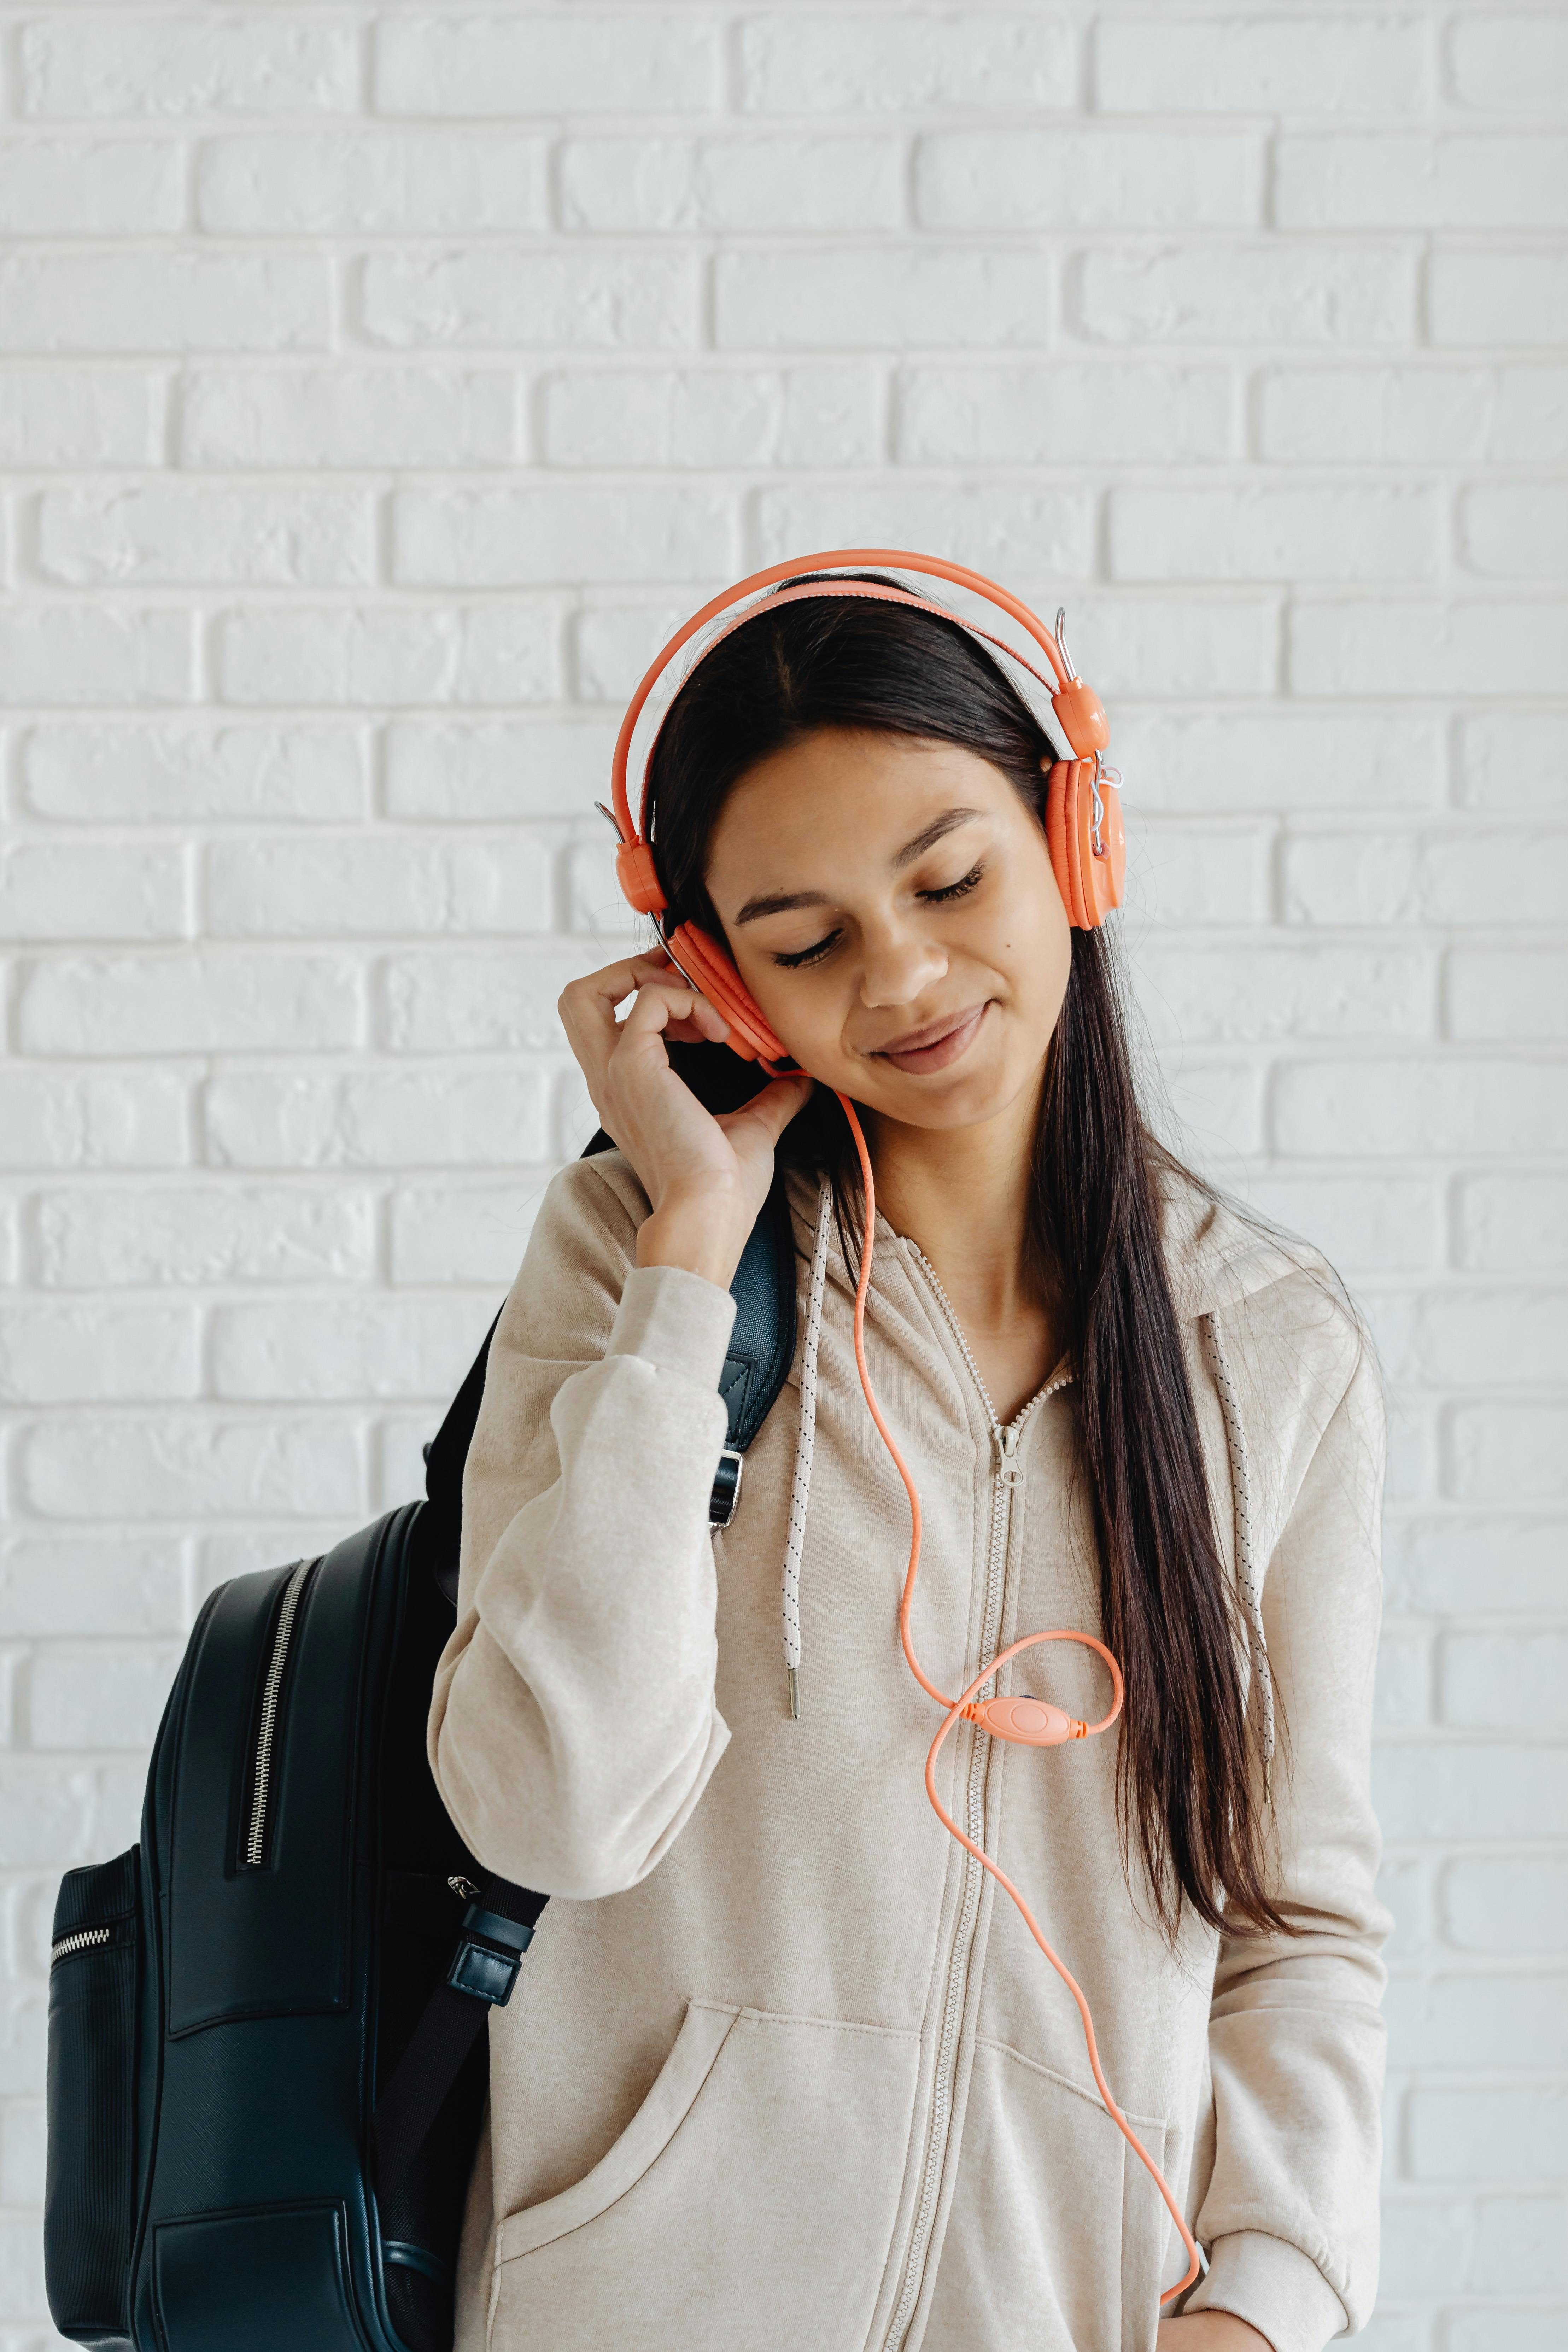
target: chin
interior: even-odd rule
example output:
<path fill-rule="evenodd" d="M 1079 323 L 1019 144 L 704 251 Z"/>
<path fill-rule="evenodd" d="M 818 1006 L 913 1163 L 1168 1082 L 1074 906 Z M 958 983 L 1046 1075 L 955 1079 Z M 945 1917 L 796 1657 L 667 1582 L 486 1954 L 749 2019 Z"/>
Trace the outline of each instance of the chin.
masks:
<path fill-rule="evenodd" d="M 906 1125 L 931 1129 L 959 1129 L 980 1125 L 1002 1114 L 1013 1104 L 1036 1074 L 997 1070 L 971 1072 L 956 1068 L 921 1077 L 899 1074 L 879 1089 L 876 1097 L 860 1097 L 882 1116 Z"/>

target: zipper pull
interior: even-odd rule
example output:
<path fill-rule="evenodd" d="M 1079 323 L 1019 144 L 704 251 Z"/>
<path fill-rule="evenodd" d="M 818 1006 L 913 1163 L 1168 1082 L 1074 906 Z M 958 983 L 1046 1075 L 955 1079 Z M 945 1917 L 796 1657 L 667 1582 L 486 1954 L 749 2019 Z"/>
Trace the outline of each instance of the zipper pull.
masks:
<path fill-rule="evenodd" d="M 1017 1464 L 1016 1454 L 1018 1432 L 1016 1426 L 1011 1424 L 1005 1427 L 998 1425 L 994 1432 L 996 1456 L 996 1475 L 1002 1484 L 1009 1487 L 1018 1484 L 1022 1475 Z"/>

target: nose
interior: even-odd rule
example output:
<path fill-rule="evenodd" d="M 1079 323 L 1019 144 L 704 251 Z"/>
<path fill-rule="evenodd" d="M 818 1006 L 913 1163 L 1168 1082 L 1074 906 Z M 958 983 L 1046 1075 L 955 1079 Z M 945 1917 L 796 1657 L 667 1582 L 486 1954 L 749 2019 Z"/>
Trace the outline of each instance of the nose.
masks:
<path fill-rule="evenodd" d="M 926 990 L 946 974 L 947 956 L 938 942 L 916 930 L 891 924 L 863 933 L 863 959 L 859 987 L 860 999 L 869 1010 L 911 1003 Z"/>

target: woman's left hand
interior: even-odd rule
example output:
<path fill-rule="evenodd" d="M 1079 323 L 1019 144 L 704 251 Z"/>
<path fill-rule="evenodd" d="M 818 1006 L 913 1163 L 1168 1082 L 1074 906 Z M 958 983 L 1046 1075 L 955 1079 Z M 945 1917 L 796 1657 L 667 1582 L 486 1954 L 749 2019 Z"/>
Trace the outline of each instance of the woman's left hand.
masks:
<path fill-rule="evenodd" d="M 1274 2352 L 1268 2339 L 1242 2319 L 1219 2310 L 1207 2310 L 1160 2321 L 1156 2339 L 1157 2352 Z"/>

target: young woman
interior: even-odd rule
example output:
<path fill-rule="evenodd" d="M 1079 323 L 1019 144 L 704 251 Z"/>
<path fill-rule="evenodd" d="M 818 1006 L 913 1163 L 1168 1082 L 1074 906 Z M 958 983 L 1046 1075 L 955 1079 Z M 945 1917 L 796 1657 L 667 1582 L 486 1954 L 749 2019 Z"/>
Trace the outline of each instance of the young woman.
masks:
<path fill-rule="evenodd" d="M 1375 2285 L 1382 1979 L 1368 1762 L 1383 1433 L 1367 1344 L 1322 1262 L 1243 1223 L 1160 1149 L 1138 1114 L 1107 932 L 1070 927 L 1046 829 L 1051 743 L 1006 667 L 956 619 L 824 587 L 806 599 L 764 597 L 699 661 L 669 708 L 649 763 L 646 822 L 668 911 L 717 939 L 799 1070 L 715 1118 L 671 1069 L 667 1040 L 721 1040 L 727 1024 L 658 949 L 570 986 L 561 1013 L 614 1150 L 568 1168 L 551 1185 L 496 1337 L 466 1483 L 459 1622 L 437 1678 L 430 1756 L 450 1812 L 486 1866 L 554 1895 L 516 1999 L 491 2023 L 491 2114 L 471 2194 L 458 2297 L 458 2352 L 1314 2352 L 1367 2316 Z M 780 1159 L 785 1163 L 800 1279 L 797 1362 L 754 1442 L 732 1525 L 709 1531 L 732 1275 Z M 1039 1750 L 958 1715 L 921 1780 L 944 1711 L 1009 1644 L 1045 1628 L 1090 1634 L 1120 1663 L 1126 1710 L 1106 1734 Z M 910 1508 L 861 1391 L 853 1333 L 864 1192 L 840 1094 L 859 1109 L 878 1208 L 863 1340 L 874 1392 L 921 1494 L 924 1546 L 907 1630 L 934 1701 L 909 1672 L 898 1631 Z M 994 1687 L 1051 1701 L 1080 1729 L 1112 1712 L 1111 1673 L 1094 1647 L 1056 1641 L 1003 1664 Z M 1148 2166 L 1102 2102 L 1076 2003 L 979 1853 L 1010 1879 L 1088 2000 L 1103 2074 Z M 1157 2167 L 1209 2259 L 1206 2277 L 1161 2309 L 1191 2266 L 1152 2170 Z"/>

